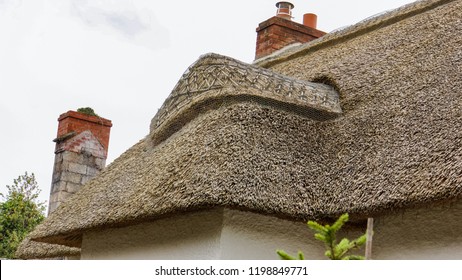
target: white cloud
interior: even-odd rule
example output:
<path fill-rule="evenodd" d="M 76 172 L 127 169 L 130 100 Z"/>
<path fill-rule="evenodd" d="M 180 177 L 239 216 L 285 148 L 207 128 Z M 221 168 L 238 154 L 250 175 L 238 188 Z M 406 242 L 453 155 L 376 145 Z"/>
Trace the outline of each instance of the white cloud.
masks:
<path fill-rule="evenodd" d="M 153 49 L 165 48 L 169 46 L 169 34 L 168 29 L 164 27 L 157 21 L 153 12 L 147 9 L 140 9 L 131 1 L 121 1 L 101 0 L 97 1 L 79 0 L 70 0 L 70 13 L 89 26 L 100 29 L 103 32 L 110 30 L 115 31 L 118 35 L 130 40 L 134 43 Z"/>
<path fill-rule="evenodd" d="M 22 3 L 22 0 L 0 0 L 0 12 L 12 9 L 13 8 L 19 7 Z"/>

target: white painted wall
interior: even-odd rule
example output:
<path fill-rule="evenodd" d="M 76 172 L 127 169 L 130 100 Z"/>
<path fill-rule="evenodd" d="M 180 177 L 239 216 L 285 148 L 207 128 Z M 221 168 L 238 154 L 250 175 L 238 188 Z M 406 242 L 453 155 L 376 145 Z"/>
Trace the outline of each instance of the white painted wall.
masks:
<path fill-rule="evenodd" d="M 150 223 L 146 223 L 120 228 L 107 229 L 102 231 L 84 234 L 82 242 L 81 259 L 105 259 L 109 260 L 118 259 L 130 260 L 155 259 L 217 259 L 219 255 L 219 243 L 221 228 L 223 210 L 213 210 L 209 211 L 182 214 L 174 217 L 161 219 Z"/>
<path fill-rule="evenodd" d="M 313 238 L 313 232 L 302 222 L 295 222 L 259 214 L 229 209 L 216 209 L 212 210 L 184 214 L 155 221 L 122 228 L 110 229 L 84 234 L 81 259 L 278 259 L 276 249 L 282 249 L 294 256 L 298 250 L 304 251 L 306 259 L 325 259 L 323 245 Z M 375 218 L 375 230 L 373 246 L 373 259 L 462 259 L 462 201 L 449 205 L 408 210 Z M 364 231 L 365 228 L 350 228 L 347 233 L 349 238 L 357 237 Z"/>
<path fill-rule="evenodd" d="M 292 255 L 296 255 L 300 249 L 304 253 L 306 258 L 319 259 L 324 257 L 324 252 L 323 245 L 318 241 L 314 240 L 312 232 L 308 228 L 304 222 L 295 222 L 254 213 L 224 209 L 223 226 L 221 237 L 221 259 L 279 259 L 276 250 L 281 249 Z"/>
<path fill-rule="evenodd" d="M 375 219 L 375 234 L 373 238 L 373 258 L 378 259 L 455 259 L 462 260 L 462 200 L 442 206 L 431 206 L 424 208 L 412 209 Z"/>

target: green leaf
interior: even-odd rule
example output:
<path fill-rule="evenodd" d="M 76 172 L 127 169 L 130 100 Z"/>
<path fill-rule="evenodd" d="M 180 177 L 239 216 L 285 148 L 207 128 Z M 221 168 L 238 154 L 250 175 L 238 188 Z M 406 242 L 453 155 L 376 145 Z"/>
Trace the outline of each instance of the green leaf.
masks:
<path fill-rule="evenodd" d="M 348 239 L 347 238 L 343 238 L 340 243 L 335 246 L 334 249 L 335 255 L 339 258 L 340 258 L 345 254 L 347 253 L 350 248 L 349 247 L 350 243 Z"/>
<path fill-rule="evenodd" d="M 352 241 L 352 243 L 356 244 L 355 245 L 355 247 L 359 247 L 365 244 L 367 240 L 367 234 L 365 234 Z"/>
<path fill-rule="evenodd" d="M 337 220 L 331 227 L 335 232 L 339 231 L 344 224 L 349 220 L 349 216 L 346 212 L 345 214 L 341 215 Z"/>
<path fill-rule="evenodd" d="M 278 250 L 276 251 L 278 255 L 279 255 L 282 260 L 295 260 L 297 259 L 293 257 L 286 253 L 286 252 L 282 250 Z"/>
<path fill-rule="evenodd" d="M 317 233 L 313 236 L 318 240 L 319 240 L 323 242 L 326 242 L 326 235 L 319 233 Z"/>
<path fill-rule="evenodd" d="M 81 107 L 83 108 L 78 108 L 77 111 L 78 112 L 88 115 L 92 116 L 96 116 L 99 117 L 94 111 L 91 107 Z"/>
<path fill-rule="evenodd" d="M 353 255 L 349 255 L 351 256 L 346 256 L 343 258 L 341 259 L 344 260 L 365 260 L 365 257 L 363 256 Z"/>
<path fill-rule="evenodd" d="M 328 249 L 325 253 L 325 257 L 326 256 L 330 259 L 332 259 L 332 252 L 329 250 Z"/>
<path fill-rule="evenodd" d="M 337 246 L 337 247 L 345 249 L 348 249 L 348 247 L 350 243 L 350 242 L 347 238 L 343 238 Z"/>
<path fill-rule="evenodd" d="M 314 221 L 308 221 L 307 224 L 310 229 L 311 227 L 311 229 L 321 233 L 327 233 L 328 231 L 329 230 L 325 228 L 325 227 L 318 223 Z"/>
<path fill-rule="evenodd" d="M 316 232 L 314 235 L 315 239 L 319 240 L 323 242 L 327 249 L 325 254 L 329 259 L 360 260 L 364 259 L 364 256 L 352 255 L 347 255 L 351 249 L 358 248 L 366 243 L 366 234 L 363 235 L 351 241 L 345 237 L 337 244 L 336 234 L 343 226 L 349 219 L 349 215 L 345 213 L 336 220 L 333 225 L 322 225 L 314 221 L 308 221 L 307 223 L 308 227 Z M 277 251 L 281 258 L 286 259 L 297 259 L 289 255 L 283 251 Z M 298 259 L 304 259 L 304 256 L 302 252 L 298 252 Z"/>
<path fill-rule="evenodd" d="M 13 258 L 17 247 L 29 232 L 33 230 L 44 218 L 44 207 L 43 203 L 35 201 L 40 191 L 33 173 L 30 176 L 27 172 L 17 178 L 12 186 L 7 186 L 8 194 L 1 196 L 6 200 L 0 203 L 0 258 Z"/>

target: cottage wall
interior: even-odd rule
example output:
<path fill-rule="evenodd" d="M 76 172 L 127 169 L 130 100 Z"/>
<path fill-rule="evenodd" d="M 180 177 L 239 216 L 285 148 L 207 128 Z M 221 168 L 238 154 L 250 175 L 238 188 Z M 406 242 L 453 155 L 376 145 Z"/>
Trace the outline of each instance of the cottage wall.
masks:
<path fill-rule="evenodd" d="M 275 252 L 279 248 L 291 254 L 296 254 L 298 250 L 304 251 L 306 259 L 324 259 L 324 249 L 321 243 L 315 240 L 312 233 L 303 222 L 295 222 L 260 214 L 228 209 L 213 210 L 191 213 L 142 224 L 84 234 L 82 249 L 82 259 L 279 259 Z M 413 209 L 375 218 L 375 233 L 373 239 L 373 259 L 462 259 L 462 201 L 447 206 Z M 351 228 L 346 232 L 349 238 L 358 237 L 365 228 Z"/>
<path fill-rule="evenodd" d="M 375 220 L 375 232 L 373 244 L 373 257 L 376 259 L 434 259 L 438 260 L 449 259 L 462 259 L 462 201 L 459 201 L 445 205 L 413 209 L 411 209 L 381 217 Z"/>
<path fill-rule="evenodd" d="M 222 210 L 211 210 L 202 212 L 184 214 L 151 222 L 120 228 L 115 228 L 94 232 L 87 233 L 83 235 L 81 259 L 117 259 L 128 260 L 133 259 L 137 260 L 148 259 L 219 259 L 220 237 L 222 225 Z"/>
<path fill-rule="evenodd" d="M 311 258 L 323 258 L 322 246 L 310 238 L 310 233 L 304 223 L 289 221 L 269 216 L 247 212 L 227 209 L 212 210 L 187 214 L 122 228 L 106 230 L 84 234 L 82 246 L 82 259 L 277 259 L 276 249 L 283 249 L 294 254 L 299 250 L 306 251 Z"/>

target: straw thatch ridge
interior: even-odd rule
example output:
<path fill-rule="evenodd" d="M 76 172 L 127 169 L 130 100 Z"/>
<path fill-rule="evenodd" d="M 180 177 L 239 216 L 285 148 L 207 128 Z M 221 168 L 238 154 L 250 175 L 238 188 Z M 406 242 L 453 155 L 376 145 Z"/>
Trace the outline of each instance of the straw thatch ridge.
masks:
<path fill-rule="evenodd" d="M 458 0 L 423 0 L 405 5 L 399 8 L 364 20 L 358 23 L 327 34 L 309 43 L 297 46 L 292 48 L 288 48 L 285 52 L 279 53 L 275 56 L 272 55 L 255 60 L 254 64 L 263 67 L 270 67 L 282 62 L 284 62 L 317 51 L 321 49 L 339 44 L 355 38 L 359 36 L 363 36 L 378 29 L 391 25 L 408 18 L 431 10 L 440 6 Z"/>
<path fill-rule="evenodd" d="M 32 241 L 27 236 L 20 245 L 15 253 L 15 258 L 22 259 L 49 259 L 53 258 L 74 257 L 80 255 L 80 249 L 78 248 L 54 244 L 50 244 L 39 242 Z"/>
<path fill-rule="evenodd" d="M 459 200 L 462 196 L 462 70 L 462 29 L 462 0 L 448 2 L 433 2 L 441 5 L 346 41 L 273 65 L 272 71 L 304 81 L 323 81 L 334 86 L 340 95 L 342 114 L 334 118 L 320 121 L 298 113 L 250 99 L 239 102 L 225 102 L 207 111 L 201 111 L 163 141 L 153 146 L 150 135 L 132 147 L 48 217 L 31 235 L 31 239 L 79 247 L 84 232 L 153 220 L 182 212 L 219 207 L 229 207 L 297 220 L 329 218 L 348 211 L 353 216 L 390 212 L 423 205 Z M 415 3 L 416 10 L 422 11 L 420 3 Z M 252 93 L 251 87 L 243 91 Z"/>
<path fill-rule="evenodd" d="M 227 57 L 216 54 L 210 53 L 200 57 L 196 62 L 187 69 L 165 102 L 151 122 L 151 137 L 155 145 L 164 140 L 197 115 L 224 103 L 239 102 L 250 100 L 285 109 L 320 120 L 324 120 L 338 116 L 341 112 L 338 93 L 331 86 L 295 79 Z"/>

